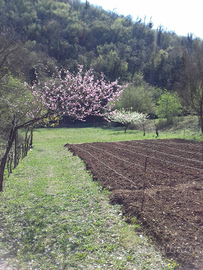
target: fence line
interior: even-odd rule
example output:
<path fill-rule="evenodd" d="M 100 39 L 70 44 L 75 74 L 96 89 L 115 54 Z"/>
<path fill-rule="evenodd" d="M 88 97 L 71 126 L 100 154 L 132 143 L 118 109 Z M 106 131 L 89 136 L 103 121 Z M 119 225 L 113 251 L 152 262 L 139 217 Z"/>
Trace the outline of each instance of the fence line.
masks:
<path fill-rule="evenodd" d="M 151 148 L 150 151 L 160 153 L 164 155 L 165 155 L 178 158 L 180 159 L 184 159 L 190 161 L 198 162 L 202 164 L 202 161 L 188 158 L 184 158 L 184 157 L 171 154 L 170 154 L 160 151 L 152 149 Z M 146 149 L 149 150 L 149 149 L 146 148 L 141 146 L 127 145 L 130 146 L 134 148 L 140 148 L 146 150 Z M 126 144 L 125 144 L 118 142 L 114 142 L 118 144 L 125 145 L 126 147 Z"/>
<path fill-rule="evenodd" d="M 202 153 L 192 152 L 184 150 L 182 150 L 172 147 L 166 145 L 168 144 L 165 144 L 165 147 L 170 149 L 182 152 L 192 154 L 196 154 L 202 156 Z M 144 144 L 146 145 L 146 143 L 138 141 L 134 141 L 132 142 Z M 151 144 L 157 147 L 157 144 L 151 142 L 148 144 Z"/>
<path fill-rule="evenodd" d="M 113 171 L 117 174 L 124 178 L 128 181 L 131 182 L 137 189 L 137 187 L 134 182 L 126 177 L 119 173 L 115 170 L 101 161 L 101 160 L 98 159 L 93 155 L 89 152 L 74 145 L 74 147 L 78 148 L 78 149 L 83 151 L 87 153 L 102 164 L 108 168 Z"/>
<path fill-rule="evenodd" d="M 179 163 L 173 162 L 167 160 L 163 160 L 158 158 L 152 157 L 150 155 L 150 159 L 153 159 L 158 160 L 162 162 L 169 163 L 175 165 L 184 167 L 192 169 L 199 170 L 203 172 L 203 169 L 198 168 L 185 165 Z M 143 154 L 131 151 L 132 150 L 125 149 L 125 151 L 126 151 L 140 155 L 146 157 L 148 157 L 148 155 Z M 117 148 L 122 150 L 122 148 L 116 147 Z M 175 156 L 173 155 L 167 154 L 170 156 Z M 198 161 L 201 163 L 202 163 L 202 161 Z M 153 151 L 152 149 L 151 151 Z M 192 161 L 194 161 L 193 159 Z"/>
<path fill-rule="evenodd" d="M 168 142 L 168 144 L 167 143 L 160 141 L 162 140 L 157 140 L 157 144 L 162 145 L 164 146 L 165 144 L 166 146 L 168 145 L 177 146 L 175 145 L 179 146 L 181 145 L 183 146 L 187 146 L 188 144 L 189 148 L 191 145 L 194 149 L 194 147 L 198 148 L 198 150 L 200 149 L 201 145 L 188 143 L 174 143 Z M 148 140 L 148 143 L 151 144 L 155 144 L 152 140 Z M 169 146 L 167 146 L 169 147 L 171 146 Z"/>
<path fill-rule="evenodd" d="M 134 163 L 118 157 L 102 149 L 97 148 L 99 150 L 103 151 L 108 154 L 118 159 L 126 162 L 127 163 L 138 166 L 139 167 L 143 168 L 145 167 L 139 164 L 135 163 Z M 169 176 L 173 176 L 171 174 L 156 170 L 149 168 L 147 169 L 153 171 L 155 171 L 153 172 L 164 174 Z M 151 156 L 147 156 L 145 157 L 149 157 Z M 89 146 L 92 147 L 94 146 Z M 95 148 L 97 147 L 93 147 Z"/>
<path fill-rule="evenodd" d="M 118 159 L 126 162 L 127 163 L 132 164 L 143 168 L 145 167 L 136 163 L 131 162 L 124 159 L 118 157 L 110 153 L 103 149 L 98 148 L 91 145 L 87 145 L 89 146 L 96 149 L 104 152 Z M 167 173 L 157 170 L 151 169 L 153 168 L 149 168 L 147 169 L 155 172 L 164 174 L 169 176 L 173 176 L 171 174 Z M 180 165 L 181 166 L 186 167 L 190 169 L 194 169 L 199 170 L 203 172 L 203 169 L 196 168 L 184 165 Z M 148 158 L 152 159 L 150 158 L 160 160 L 163 162 L 165 162 L 165 161 L 160 159 L 151 157 L 152 156 L 147 155 L 139 154 L 142 155 L 145 157 L 150 157 Z M 179 164 L 177 163 L 172 163 L 174 162 L 166 161 L 172 164 L 178 165 L 179 166 Z"/>

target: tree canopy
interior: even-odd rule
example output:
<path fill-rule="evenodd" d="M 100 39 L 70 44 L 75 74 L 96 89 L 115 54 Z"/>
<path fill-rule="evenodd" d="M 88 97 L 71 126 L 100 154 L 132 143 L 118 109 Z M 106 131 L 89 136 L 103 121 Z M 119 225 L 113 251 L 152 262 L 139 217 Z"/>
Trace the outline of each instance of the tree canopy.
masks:
<path fill-rule="evenodd" d="M 108 116 L 107 116 L 110 121 L 120 123 L 124 125 L 125 127 L 125 133 L 130 124 L 135 124 L 135 125 L 139 124 L 143 124 L 145 123 L 147 119 L 147 115 L 142 113 L 137 112 L 129 110 L 122 109 L 120 110 L 114 110 L 114 111 L 109 113 Z"/>
<path fill-rule="evenodd" d="M 156 110 L 156 114 L 161 118 L 166 118 L 168 122 L 173 120 L 174 117 L 181 113 L 182 109 L 182 108 L 179 97 L 178 97 L 177 93 L 170 93 L 165 91 L 161 96 L 161 97 L 157 103 L 158 105 Z"/>
<path fill-rule="evenodd" d="M 36 53 L 36 57 L 43 53 L 49 58 L 55 59 L 58 66 L 62 67 L 71 71 L 77 71 L 78 64 L 83 65 L 85 69 L 93 68 L 99 75 L 102 70 L 108 80 L 113 81 L 120 76 L 121 82 L 132 81 L 133 83 L 135 75 L 141 72 L 145 81 L 151 85 L 164 89 L 170 90 L 174 90 L 174 85 L 179 79 L 178 74 L 182 65 L 184 49 L 189 47 L 193 39 L 191 36 L 185 37 L 181 37 L 172 32 L 167 32 L 162 26 L 157 29 L 152 29 L 153 22 L 147 23 L 138 18 L 135 22 L 131 17 L 125 17 L 90 4 L 81 2 L 77 0 L 50 0 L 46 1 L 42 0 L 20 0 L 18 1 L 10 0 L 1 1 L 0 9 L 1 23 L 3 30 L 7 29 L 6 39 L 8 40 L 9 36 L 15 36 L 23 42 L 27 41 L 31 41 L 33 45 L 31 54 Z M 44 65 L 43 59 L 39 57 L 37 61 Z M 33 63 L 30 63 L 30 71 L 33 67 Z M 13 34 L 8 34 L 10 33 L 12 28 Z M 27 72 L 30 72 L 28 67 Z"/>

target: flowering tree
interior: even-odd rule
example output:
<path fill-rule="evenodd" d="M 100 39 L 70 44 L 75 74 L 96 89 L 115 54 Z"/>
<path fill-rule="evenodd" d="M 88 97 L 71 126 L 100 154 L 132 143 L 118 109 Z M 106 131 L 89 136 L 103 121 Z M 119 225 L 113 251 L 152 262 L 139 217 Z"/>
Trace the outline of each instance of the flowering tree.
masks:
<path fill-rule="evenodd" d="M 13 118 L 7 145 L 5 152 L 1 160 L 0 169 L 0 191 L 3 191 L 3 178 L 7 157 L 12 146 L 18 129 L 28 127 L 52 115 L 63 115 L 65 114 L 74 118 L 82 120 L 88 115 L 105 116 L 107 110 L 109 113 L 114 105 L 114 102 L 119 100 L 121 94 L 124 88 L 123 86 L 118 85 L 118 81 L 110 82 L 105 81 L 103 73 L 100 80 L 95 81 L 92 68 L 84 73 L 84 77 L 82 74 L 82 66 L 79 66 L 78 72 L 77 74 L 66 71 L 62 73 L 58 71 L 57 76 L 43 84 L 42 85 L 39 81 L 31 87 L 25 83 L 22 89 L 27 89 L 26 94 L 23 91 L 23 101 L 20 99 L 13 99 L 10 102 L 9 98 L 6 99 L 8 111 L 12 114 Z"/>
<path fill-rule="evenodd" d="M 144 125 L 147 119 L 147 115 L 142 113 L 134 112 L 132 112 L 128 110 L 123 109 L 121 110 L 116 110 L 112 112 L 108 115 L 108 119 L 111 121 L 121 123 L 125 126 L 125 132 L 130 124 L 140 124 Z M 144 134 L 145 136 L 145 131 Z"/>
<path fill-rule="evenodd" d="M 119 100 L 120 96 L 123 91 L 124 87 L 120 86 L 117 81 L 111 83 L 105 81 L 103 73 L 100 80 L 95 81 L 94 76 L 91 69 L 85 72 L 84 76 L 82 76 L 82 66 L 79 66 L 78 74 L 71 73 L 68 71 L 62 72 L 64 73 L 58 72 L 58 77 L 47 82 L 42 86 L 41 86 L 40 82 L 32 86 L 32 90 L 33 96 L 34 94 L 36 104 L 39 104 L 44 107 L 47 112 L 54 114 L 59 114 L 61 115 L 66 114 L 76 119 L 83 120 L 87 115 L 91 115 L 104 116 L 104 109 L 110 111 L 113 106 L 114 106 L 114 102 Z M 36 111 L 39 112 L 39 106 Z M 28 114 L 27 115 L 32 117 L 34 116 Z"/>

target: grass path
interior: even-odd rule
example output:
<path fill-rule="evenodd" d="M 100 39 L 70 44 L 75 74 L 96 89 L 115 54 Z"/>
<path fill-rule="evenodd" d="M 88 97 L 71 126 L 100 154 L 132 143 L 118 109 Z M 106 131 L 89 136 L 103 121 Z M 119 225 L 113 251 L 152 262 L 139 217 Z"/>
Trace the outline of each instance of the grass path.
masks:
<path fill-rule="evenodd" d="M 126 139 L 130 139 L 134 136 L 131 132 L 127 135 L 113 133 L 109 135 L 100 129 L 77 129 L 41 129 L 34 132 L 34 139 L 35 147 L 28 155 L 19 165 L 5 183 L 4 192 L 0 194 L 0 269 L 100 269 L 131 269 L 172 269 L 173 265 L 166 261 L 162 260 L 161 256 L 147 241 L 144 237 L 140 237 L 135 225 L 127 225 L 123 220 L 118 206 L 109 205 L 106 191 L 101 191 L 101 187 L 97 183 L 93 182 L 90 173 L 85 171 L 85 166 L 79 158 L 71 154 L 63 145 L 68 142 L 81 142 L 101 139 L 102 140 L 115 140 L 114 135 L 120 140 L 122 136 L 127 136 Z"/>

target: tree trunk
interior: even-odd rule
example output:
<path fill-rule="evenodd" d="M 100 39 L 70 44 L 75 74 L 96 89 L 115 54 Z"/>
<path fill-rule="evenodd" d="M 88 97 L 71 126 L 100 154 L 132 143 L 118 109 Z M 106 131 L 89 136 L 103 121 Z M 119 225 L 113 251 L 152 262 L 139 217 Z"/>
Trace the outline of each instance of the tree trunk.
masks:
<path fill-rule="evenodd" d="M 3 190 L 4 171 L 5 169 L 7 158 L 14 141 L 16 135 L 17 129 L 15 126 L 15 124 L 13 124 L 12 128 L 11 128 L 8 142 L 6 150 L 4 155 L 1 160 L 0 169 L 0 192 L 4 191 Z"/>
<path fill-rule="evenodd" d="M 202 112 L 203 114 L 202 107 L 201 105 L 200 107 L 200 114 L 199 118 L 200 116 L 199 120 L 200 118 L 200 123 L 201 133 L 203 133 L 203 117 Z"/>
<path fill-rule="evenodd" d="M 18 145 L 18 132 L 16 129 L 15 143 L 15 147 L 14 162 L 14 168 L 18 167 L 17 166 L 18 153 L 17 149 Z"/>
<path fill-rule="evenodd" d="M 202 92 L 202 97 L 199 104 L 200 105 L 199 108 L 199 117 L 200 123 L 201 133 L 203 133 L 203 90 Z"/>
<path fill-rule="evenodd" d="M 127 130 L 127 129 L 129 125 L 130 124 L 126 124 L 125 127 L 125 134 Z"/>
<path fill-rule="evenodd" d="M 24 143 L 25 147 L 25 156 L 27 156 L 28 148 L 28 140 L 29 142 L 28 134 L 29 128 L 30 127 L 26 128 L 25 133 L 25 139 Z"/>
<path fill-rule="evenodd" d="M 31 127 L 31 136 L 29 145 L 30 147 L 31 148 L 33 144 L 33 127 Z"/>
<path fill-rule="evenodd" d="M 145 124 L 143 124 L 143 136 L 145 136 L 145 132 L 146 132 L 145 128 Z"/>

